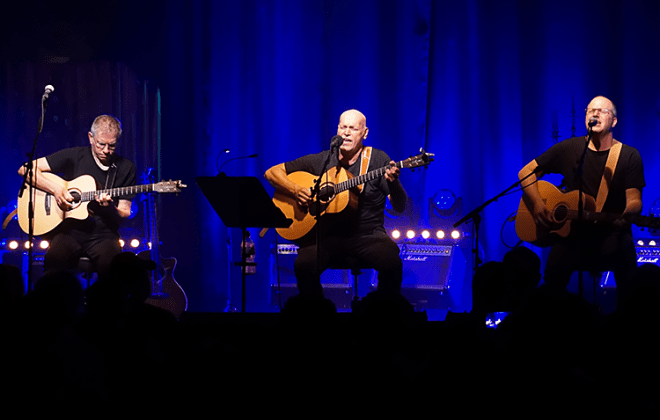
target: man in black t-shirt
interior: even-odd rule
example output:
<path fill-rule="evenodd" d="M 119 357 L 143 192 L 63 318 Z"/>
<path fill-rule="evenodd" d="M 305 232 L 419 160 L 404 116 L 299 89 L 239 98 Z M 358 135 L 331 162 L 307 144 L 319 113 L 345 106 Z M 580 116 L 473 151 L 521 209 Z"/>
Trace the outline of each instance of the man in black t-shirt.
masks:
<path fill-rule="evenodd" d="M 53 195 L 57 205 L 64 211 L 70 210 L 75 204 L 73 196 L 62 186 L 40 175 L 42 171 L 59 174 L 67 181 L 71 181 L 83 175 L 90 175 L 95 179 L 98 189 L 107 189 L 135 185 L 136 170 L 133 163 L 115 154 L 118 140 L 122 133 L 120 120 L 108 115 L 101 115 L 95 119 L 88 134 L 90 147 L 76 147 L 62 150 L 36 160 L 33 164 L 36 187 Z M 44 259 L 44 271 L 67 269 L 74 267 L 80 256 L 88 256 L 95 266 L 100 278 L 106 275 L 113 257 L 121 252 L 118 230 L 122 220 L 130 216 L 132 196 L 112 197 L 105 193 L 96 196 L 88 205 L 89 218 L 82 220 L 67 218 L 54 230 L 50 233 L 51 243 Z M 23 175 L 26 167 L 20 167 L 19 174 Z"/>
<path fill-rule="evenodd" d="M 618 160 L 608 184 L 609 190 L 601 211 L 622 216 L 613 224 L 590 224 L 579 226 L 574 221 L 568 238 L 558 240 L 552 247 L 546 265 L 544 280 L 546 284 L 564 287 L 568 285 L 572 273 L 577 270 L 592 271 L 613 271 L 620 298 L 632 271 L 637 267 L 635 250 L 630 224 L 625 222 L 625 216 L 642 213 L 642 190 L 645 184 L 642 160 L 638 150 L 622 143 Z M 613 136 L 612 129 L 617 125 L 617 112 L 613 102 L 599 95 L 591 101 L 586 110 L 585 124 L 592 134 L 588 145 L 585 137 L 577 137 L 565 140 L 553 146 L 523 168 L 519 173 L 523 189 L 531 206 L 530 210 L 537 225 L 552 229 L 555 221 L 539 192 L 536 175 L 527 176 L 535 171 L 540 176 L 546 173 L 557 173 L 563 176 L 563 184 L 567 191 L 575 191 L 582 185 L 582 191 L 597 200 L 603 174 L 606 170 L 607 161 L 613 147 L 619 143 Z M 580 179 L 579 168 L 584 153 L 582 175 Z"/>
<path fill-rule="evenodd" d="M 321 261 L 319 265 L 315 230 L 302 238 L 294 266 L 299 294 L 323 295 L 323 290 L 320 281 L 321 274 L 326 268 L 343 265 L 348 258 L 378 270 L 378 290 L 399 294 L 402 280 L 402 262 L 399 255 L 399 248 L 389 237 L 384 228 L 384 209 L 388 195 L 395 211 L 402 212 L 405 208 L 407 195 L 398 178 L 400 172 L 384 151 L 372 148 L 369 162 L 365 172 L 390 165 L 383 176 L 365 183 L 359 195 L 356 212 L 346 211 L 336 214 L 324 214 L 318 224 L 321 228 Z M 265 174 L 266 179 L 279 191 L 292 197 L 302 209 L 313 204 L 311 189 L 291 181 L 287 176 L 293 172 L 302 171 L 318 176 L 331 169 L 340 166 L 355 176 L 360 175 L 365 149 L 363 142 L 368 133 L 365 116 L 357 110 L 348 110 L 341 114 L 336 134 L 344 139 L 337 153 L 333 150 L 309 155 L 271 167 Z"/>

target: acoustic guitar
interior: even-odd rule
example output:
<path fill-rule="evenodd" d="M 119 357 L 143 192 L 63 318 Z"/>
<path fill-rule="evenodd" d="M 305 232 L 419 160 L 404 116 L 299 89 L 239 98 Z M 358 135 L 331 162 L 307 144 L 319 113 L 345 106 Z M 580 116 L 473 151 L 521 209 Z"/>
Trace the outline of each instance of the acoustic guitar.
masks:
<path fill-rule="evenodd" d="M 89 202 L 95 200 L 95 195 L 100 195 L 106 193 L 112 197 L 151 192 L 166 193 L 179 193 L 186 185 L 182 184 L 180 180 L 174 181 L 162 181 L 158 183 L 97 190 L 95 179 L 89 175 L 83 175 L 68 182 L 53 173 L 43 172 L 40 176 L 50 180 L 64 187 L 74 198 L 72 210 L 64 211 L 56 203 L 53 195 L 39 189 L 34 190 L 33 204 L 34 212 L 34 223 L 33 234 L 37 236 L 45 234 L 53 230 L 63 221 L 68 218 L 83 220 L 89 216 L 87 209 Z M 29 233 L 29 188 L 26 188 L 17 200 L 17 206 L 19 226 L 25 233 Z"/>
<path fill-rule="evenodd" d="M 579 190 L 564 193 L 555 186 L 545 181 L 537 181 L 540 194 L 551 213 L 556 223 L 548 227 L 537 225 L 533 217 L 531 201 L 525 193 L 521 199 L 515 223 L 516 233 L 520 239 L 540 247 L 550 246 L 559 237 L 567 237 L 571 232 L 572 221 L 578 219 Z M 587 194 L 583 194 L 583 221 L 591 223 L 612 223 L 621 217 L 621 215 L 594 211 L 596 207 L 594 198 Z M 660 227 L 660 218 L 656 217 L 637 215 L 625 215 L 624 220 L 638 226 L 656 229 Z"/>
<path fill-rule="evenodd" d="M 355 177 L 343 168 L 338 166 L 329 170 L 321 176 L 321 181 L 319 193 L 309 205 L 305 207 L 300 206 L 294 198 L 276 190 L 272 200 L 275 204 L 293 223 L 287 228 L 276 228 L 279 235 L 288 240 L 297 240 L 309 233 L 316 224 L 317 205 L 320 201 L 320 215 L 338 213 L 342 212 L 348 208 L 353 209 L 357 208 L 358 198 L 355 188 L 369 181 L 382 177 L 390 166 L 388 165 Z M 433 159 L 434 154 L 428 153 L 421 149 L 418 155 L 396 163 L 395 167 L 413 169 L 422 166 L 426 167 Z M 302 171 L 298 171 L 287 175 L 288 179 L 299 185 L 313 189 L 318 176 Z"/>
<path fill-rule="evenodd" d="M 174 277 L 174 272 L 177 262 L 176 258 L 172 257 L 165 258 L 160 256 L 159 251 L 160 242 L 158 236 L 158 225 L 157 204 L 153 195 L 149 194 L 144 197 L 145 215 L 145 230 L 149 239 L 150 248 L 137 254 L 142 258 L 150 259 L 156 263 L 157 269 L 150 272 L 151 288 L 151 293 L 146 302 L 154 306 L 170 311 L 179 319 L 182 313 L 188 309 L 188 299 L 186 293 Z M 143 174 L 143 182 L 149 183 L 152 169 L 152 167 Z"/>

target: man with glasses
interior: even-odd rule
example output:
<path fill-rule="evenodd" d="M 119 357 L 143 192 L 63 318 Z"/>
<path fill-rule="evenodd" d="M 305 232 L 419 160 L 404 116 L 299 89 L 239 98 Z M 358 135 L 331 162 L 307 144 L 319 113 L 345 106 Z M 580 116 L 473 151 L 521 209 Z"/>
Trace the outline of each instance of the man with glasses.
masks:
<path fill-rule="evenodd" d="M 555 230 L 557 225 L 536 184 L 537 177 L 550 173 L 562 174 L 566 192 L 580 189 L 595 199 L 596 207 L 601 206 L 600 212 L 614 215 L 615 223 L 591 223 L 579 226 L 574 221 L 571 226 L 571 233 L 565 238 L 558 238 L 551 248 L 546 264 L 544 280 L 547 285 L 565 288 L 569 283 L 571 274 L 577 270 L 593 272 L 610 271 L 614 273 L 619 301 L 625 292 L 626 282 L 637 266 L 631 227 L 624 216 L 642 213 L 642 190 L 645 185 L 642 159 L 638 151 L 629 145 L 622 144 L 614 138 L 613 129 L 617 124 L 617 110 L 610 99 L 597 95 L 586 108 L 585 124 L 591 135 L 571 138 L 556 144 L 524 167 L 519 174 L 531 213 L 537 225 L 546 229 Z"/>
<path fill-rule="evenodd" d="M 66 181 L 71 181 L 83 175 L 91 175 L 96 181 L 97 189 L 108 189 L 135 185 L 136 171 L 133 163 L 115 154 L 115 150 L 122 132 L 121 124 L 119 120 L 109 115 L 100 115 L 94 121 L 88 134 L 90 146 L 68 148 L 38 159 L 33 164 L 36 187 L 53 195 L 56 204 L 64 211 L 71 209 L 74 204 L 74 197 L 62 186 L 40 175 L 41 171 L 61 174 Z M 107 194 L 99 194 L 88 205 L 89 217 L 84 220 L 68 218 L 47 235 L 52 237 L 44 259 L 44 271 L 74 268 L 80 257 L 87 256 L 94 264 L 100 278 L 106 275 L 113 257 L 121 252 L 118 230 L 122 220 L 130 216 L 132 196 L 111 197 Z M 23 175 L 26 168 L 20 167 L 19 174 Z"/>

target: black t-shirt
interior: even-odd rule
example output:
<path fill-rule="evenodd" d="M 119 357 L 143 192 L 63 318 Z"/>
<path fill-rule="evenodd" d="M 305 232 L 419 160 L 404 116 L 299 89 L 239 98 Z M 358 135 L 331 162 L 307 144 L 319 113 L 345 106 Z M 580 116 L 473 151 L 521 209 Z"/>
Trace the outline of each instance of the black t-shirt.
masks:
<path fill-rule="evenodd" d="M 83 175 L 90 175 L 96 180 L 97 189 L 107 189 L 135 185 L 136 169 L 133 163 L 115 154 L 111 163 L 117 167 L 113 177 L 110 171 L 105 171 L 100 168 L 93 157 L 91 149 L 88 145 L 87 147 L 77 147 L 61 150 L 46 157 L 52 172 L 61 175 L 67 181 L 71 181 Z M 114 217 L 109 217 L 107 210 L 93 202 L 88 203 L 96 215 L 83 221 L 79 221 L 75 219 L 67 219 L 60 225 L 59 229 L 66 229 L 80 230 L 90 233 L 98 233 L 117 232 L 120 220 Z M 132 200 L 133 195 L 112 198 L 116 206 L 119 199 Z"/>
<path fill-rule="evenodd" d="M 323 223 L 325 233 L 336 235 L 349 236 L 357 234 L 367 234 L 379 229 L 384 230 L 384 210 L 389 190 L 388 182 L 383 175 L 365 183 L 362 191 L 358 196 L 358 205 L 356 214 L 348 210 L 344 211 L 339 214 L 327 214 Z M 307 155 L 284 164 L 287 174 L 299 171 L 307 172 L 317 176 L 322 175 L 323 166 L 331 152 L 327 150 L 320 153 Z M 388 166 L 391 159 L 384 151 L 372 148 L 371 158 L 367 172 Z M 361 158 L 358 158 L 355 163 L 344 169 L 355 176 L 359 176 L 361 168 Z M 339 165 L 336 152 L 331 155 L 325 172 Z"/>
<path fill-rule="evenodd" d="M 619 214 L 623 212 L 626 206 L 626 196 L 625 191 L 630 188 L 636 188 L 641 191 L 645 185 L 642 159 L 636 148 L 623 144 L 606 201 L 603 208 L 603 212 Z M 573 137 L 556 144 L 538 157 L 536 161 L 543 172 L 563 175 L 563 185 L 566 191 L 577 190 L 579 186 L 578 169 L 581 158 L 586 142 L 586 137 Z M 594 151 L 588 148 L 584 159 L 582 191 L 596 199 L 598 191 L 609 154 L 609 150 L 605 151 Z"/>

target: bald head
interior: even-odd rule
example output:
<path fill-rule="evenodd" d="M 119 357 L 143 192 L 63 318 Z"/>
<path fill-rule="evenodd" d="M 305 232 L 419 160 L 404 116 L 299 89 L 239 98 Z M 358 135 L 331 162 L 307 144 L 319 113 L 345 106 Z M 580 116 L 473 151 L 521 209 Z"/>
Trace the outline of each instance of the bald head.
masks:
<path fill-rule="evenodd" d="M 592 133 L 599 136 L 606 135 L 611 136 L 611 130 L 617 125 L 617 113 L 616 108 L 611 100 L 603 96 L 596 96 L 591 100 L 587 106 L 585 121 L 585 125 L 588 129 L 592 120 L 594 125 L 591 128 Z"/>
<path fill-rule="evenodd" d="M 366 116 L 359 111 L 354 109 L 351 109 L 344 112 L 340 115 L 337 134 L 342 137 L 344 141 L 340 149 L 344 155 L 348 155 L 349 156 L 360 151 L 362 147 L 363 140 L 367 138 L 368 130 L 366 126 Z"/>
<path fill-rule="evenodd" d="M 587 109 L 604 107 L 611 110 L 613 117 L 617 118 L 617 112 L 616 107 L 610 99 L 606 97 L 602 96 L 595 96 L 590 102 L 587 107 Z"/>
<path fill-rule="evenodd" d="M 342 120 L 346 121 L 350 120 L 359 123 L 362 127 L 366 127 L 366 116 L 361 112 L 355 109 L 351 109 L 343 112 L 340 116 L 339 122 L 342 123 Z"/>

